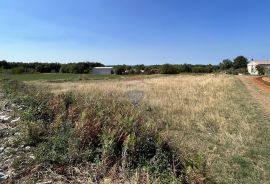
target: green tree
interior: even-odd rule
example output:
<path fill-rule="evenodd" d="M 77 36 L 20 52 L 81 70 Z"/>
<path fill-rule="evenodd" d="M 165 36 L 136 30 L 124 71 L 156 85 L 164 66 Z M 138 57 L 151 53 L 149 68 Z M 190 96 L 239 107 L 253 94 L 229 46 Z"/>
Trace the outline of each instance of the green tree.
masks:
<path fill-rule="evenodd" d="M 233 66 L 233 62 L 231 60 L 227 59 L 223 60 L 220 64 L 220 69 L 223 70 L 227 70 L 232 68 Z"/>
<path fill-rule="evenodd" d="M 127 66 L 125 65 L 116 65 L 118 66 L 114 66 L 114 73 L 118 75 L 122 75 L 126 73 L 125 72 L 127 68 Z"/>
<path fill-rule="evenodd" d="M 164 64 L 163 66 L 162 64 L 160 71 L 161 69 L 160 73 L 163 74 L 175 74 L 179 73 L 177 67 L 173 66 L 175 65 L 168 64 Z"/>
<path fill-rule="evenodd" d="M 248 63 L 248 59 L 246 57 L 242 56 L 239 56 L 235 58 L 233 64 L 233 68 L 236 69 L 242 68 L 246 68 Z"/>
<path fill-rule="evenodd" d="M 259 65 L 257 65 L 256 68 L 257 70 L 259 75 L 264 75 L 265 73 L 264 67 Z"/>

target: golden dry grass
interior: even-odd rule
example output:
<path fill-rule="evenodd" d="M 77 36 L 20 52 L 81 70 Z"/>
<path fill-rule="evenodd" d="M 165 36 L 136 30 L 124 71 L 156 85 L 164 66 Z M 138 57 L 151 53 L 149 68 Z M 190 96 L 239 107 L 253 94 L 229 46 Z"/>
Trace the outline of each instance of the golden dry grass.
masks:
<path fill-rule="evenodd" d="M 232 76 L 218 75 L 205 75 L 199 76 L 181 75 L 169 76 L 135 80 L 111 81 L 98 81 L 78 82 L 56 83 L 33 83 L 49 89 L 55 93 L 60 93 L 70 91 L 85 94 L 95 94 L 104 93 L 115 98 L 120 97 L 128 97 L 129 94 L 135 91 L 143 92 L 143 96 L 142 101 L 158 111 L 163 121 L 167 125 L 167 129 L 163 131 L 163 136 L 171 141 L 183 154 L 187 158 L 203 172 L 213 181 L 220 183 L 253 183 L 259 180 L 263 182 L 269 179 L 269 171 L 265 170 L 264 163 L 260 160 L 252 160 L 252 158 L 246 156 L 252 150 L 251 145 L 257 144 L 257 137 L 260 132 L 254 129 L 257 124 L 251 121 L 257 121 L 260 123 L 264 123 L 268 121 L 260 112 L 260 110 L 249 97 L 242 84 L 238 79 Z M 258 121 L 257 116 L 260 116 Z"/>

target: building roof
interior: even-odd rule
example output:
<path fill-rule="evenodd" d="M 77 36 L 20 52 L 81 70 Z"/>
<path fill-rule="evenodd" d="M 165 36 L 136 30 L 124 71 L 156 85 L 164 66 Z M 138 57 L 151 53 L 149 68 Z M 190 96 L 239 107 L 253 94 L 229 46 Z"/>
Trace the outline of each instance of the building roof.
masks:
<path fill-rule="evenodd" d="M 113 69 L 113 67 L 93 67 L 96 69 Z"/>
<path fill-rule="evenodd" d="M 249 64 L 260 65 L 270 65 L 270 60 L 254 60 L 249 63 Z"/>

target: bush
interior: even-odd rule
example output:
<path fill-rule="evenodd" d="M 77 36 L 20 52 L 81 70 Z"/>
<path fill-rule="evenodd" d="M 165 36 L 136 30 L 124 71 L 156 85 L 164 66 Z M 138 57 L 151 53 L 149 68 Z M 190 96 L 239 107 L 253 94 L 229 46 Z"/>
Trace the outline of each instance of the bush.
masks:
<path fill-rule="evenodd" d="M 223 62 L 219 64 L 221 65 L 219 65 L 221 70 L 228 70 L 232 68 L 233 66 L 233 62 L 231 60 L 227 59 L 226 59 L 222 61 Z"/>
<path fill-rule="evenodd" d="M 71 124 L 66 124 L 66 127 L 59 127 L 52 131 L 50 135 L 46 137 L 43 142 L 38 145 L 35 154 L 38 162 L 46 165 L 49 164 L 54 164 L 58 165 L 58 164 L 62 165 L 79 163 L 83 161 L 94 161 L 95 156 L 90 148 L 82 150 L 81 146 L 80 148 L 80 143 L 75 134 L 75 131 Z"/>
<path fill-rule="evenodd" d="M 192 72 L 192 66 L 188 64 L 182 64 L 184 65 L 180 65 L 178 68 L 179 72 L 182 73 L 188 73 Z"/>
<path fill-rule="evenodd" d="M 256 68 L 258 72 L 259 75 L 264 75 L 265 74 L 265 70 L 263 66 L 257 65 Z"/>
<path fill-rule="evenodd" d="M 193 67 L 192 69 L 192 73 L 209 73 L 207 68 L 203 67 Z"/>
<path fill-rule="evenodd" d="M 157 68 L 147 67 L 146 67 L 144 71 L 144 74 L 148 75 L 157 74 L 159 73 L 159 70 Z"/>
<path fill-rule="evenodd" d="M 127 71 L 127 66 L 123 65 L 117 65 L 119 66 L 114 66 L 114 74 L 121 75 L 125 74 L 126 69 Z"/>
<path fill-rule="evenodd" d="M 270 67 L 267 67 L 263 70 L 265 71 L 265 75 L 270 75 Z"/>
<path fill-rule="evenodd" d="M 43 141 L 44 131 L 43 127 L 41 127 L 41 124 L 36 122 L 23 122 L 21 125 L 22 130 L 23 134 L 23 137 L 22 137 L 28 146 L 29 145 L 34 146 Z"/>
<path fill-rule="evenodd" d="M 161 74 L 178 74 L 179 73 L 177 67 L 173 66 L 175 65 L 167 64 L 165 64 L 161 66 L 160 71 Z"/>
<path fill-rule="evenodd" d="M 27 72 L 25 68 L 21 67 L 18 67 L 11 69 L 11 73 L 14 74 L 22 74 Z"/>

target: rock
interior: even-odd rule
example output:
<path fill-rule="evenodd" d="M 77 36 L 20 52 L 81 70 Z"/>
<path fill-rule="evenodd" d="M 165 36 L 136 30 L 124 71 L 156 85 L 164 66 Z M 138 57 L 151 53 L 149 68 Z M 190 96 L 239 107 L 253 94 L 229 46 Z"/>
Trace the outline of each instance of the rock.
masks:
<path fill-rule="evenodd" d="M 2 153 L 3 152 L 5 148 L 4 147 L 0 147 L 0 153 Z"/>
<path fill-rule="evenodd" d="M 12 123 L 17 123 L 20 119 L 20 117 L 19 117 L 15 119 L 10 122 L 10 123 L 14 124 Z"/>
<path fill-rule="evenodd" d="M 10 120 L 11 118 L 11 116 L 7 116 L 3 115 L 5 116 L 0 116 L 0 122 L 6 122 Z"/>
<path fill-rule="evenodd" d="M 0 181 L 3 181 L 7 179 L 9 177 L 6 175 L 2 172 L 0 172 Z"/>
<path fill-rule="evenodd" d="M 15 104 L 11 104 L 11 107 L 16 108 L 18 106 Z"/>
<path fill-rule="evenodd" d="M 30 154 L 29 157 L 30 158 L 34 160 L 35 160 L 36 157 L 32 154 Z"/>
<path fill-rule="evenodd" d="M 24 148 L 25 146 L 26 145 L 22 145 L 18 148 Z"/>
<path fill-rule="evenodd" d="M 28 151 L 32 148 L 30 146 L 26 146 L 25 149 L 27 151 Z"/>
<path fill-rule="evenodd" d="M 15 119 L 10 121 L 9 126 L 13 128 L 17 126 L 17 124 L 20 120 L 20 117 L 19 117 Z"/>
<path fill-rule="evenodd" d="M 22 134 L 18 132 L 17 132 L 13 135 L 16 136 L 20 136 Z"/>
<path fill-rule="evenodd" d="M 24 105 L 20 105 L 16 108 L 18 108 L 18 110 L 22 110 L 26 108 L 26 106 Z"/>
<path fill-rule="evenodd" d="M 37 184 L 52 184 L 54 182 L 50 181 L 45 181 L 36 183 Z"/>

